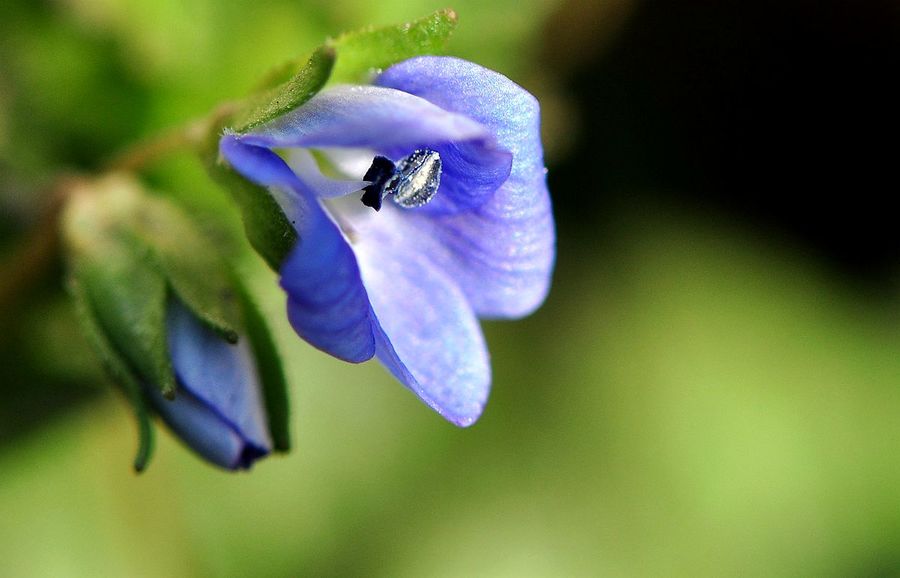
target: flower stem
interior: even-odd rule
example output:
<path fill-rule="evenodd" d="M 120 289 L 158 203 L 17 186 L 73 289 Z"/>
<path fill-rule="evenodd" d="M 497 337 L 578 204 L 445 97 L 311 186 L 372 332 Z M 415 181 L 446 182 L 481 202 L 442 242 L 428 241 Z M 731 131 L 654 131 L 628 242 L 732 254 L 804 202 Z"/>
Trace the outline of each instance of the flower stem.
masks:
<path fill-rule="evenodd" d="M 180 150 L 194 146 L 203 136 L 202 130 L 206 123 L 204 118 L 166 131 L 138 142 L 124 149 L 114 156 L 105 168 L 108 172 L 141 170 L 150 164 Z"/>

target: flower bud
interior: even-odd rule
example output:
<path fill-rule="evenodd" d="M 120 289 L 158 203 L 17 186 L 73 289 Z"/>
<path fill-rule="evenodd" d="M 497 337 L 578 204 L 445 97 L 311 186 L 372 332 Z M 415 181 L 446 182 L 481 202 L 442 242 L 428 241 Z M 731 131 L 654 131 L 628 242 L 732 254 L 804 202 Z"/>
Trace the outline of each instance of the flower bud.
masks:
<path fill-rule="evenodd" d="M 177 385 L 174 400 L 165 399 L 157 387 L 145 385 L 145 392 L 155 410 L 175 433 L 200 455 L 214 464 L 230 469 L 248 468 L 255 460 L 268 454 L 272 447 L 259 381 L 252 351 L 245 338 L 231 344 L 202 323 L 178 299 L 172 299 L 168 307 L 166 325 L 168 345 Z"/>
<path fill-rule="evenodd" d="M 149 458 L 153 441 L 149 414 L 156 412 L 181 439 L 204 459 L 226 469 L 245 469 L 272 450 L 288 450 L 286 392 L 278 357 L 262 320 L 212 244 L 196 231 L 191 221 L 171 203 L 143 192 L 138 183 L 123 177 L 114 177 L 80 185 L 71 195 L 63 217 L 63 236 L 68 255 L 69 283 L 85 331 L 116 383 L 120 385 L 133 407 L 139 423 L 140 445 L 134 467 L 142 471 Z"/>

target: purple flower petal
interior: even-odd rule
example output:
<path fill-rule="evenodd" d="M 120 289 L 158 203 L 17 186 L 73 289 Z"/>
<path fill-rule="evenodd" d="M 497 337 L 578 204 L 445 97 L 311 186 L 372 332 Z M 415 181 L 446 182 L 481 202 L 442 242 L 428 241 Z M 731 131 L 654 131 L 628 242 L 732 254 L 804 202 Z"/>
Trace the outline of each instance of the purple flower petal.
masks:
<path fill-rule="evenodd" d="M 311 343 L 340 358 L 357 361 L 374 354 L 404 384 L 448 420 L 463 427 L 472 424 L 482 412 L 491 385 L 488 355 L 476 316 L 516 317 L 531 313 L 546 298 L 555 257 L 555 233 L 541 147 L 539 105 L 531 95 L 505 77 L 471 63 L 452 58 L 424 57 L 403 62 L 382 73 L 374 87 L 336 87 L 318 94 L 301 107 L 249 134 L 223 136 L 221 152 L 240 173 L 274 191 L 302 238 L 282 268 L 282 285 L 289 294 L 288 314 L 297 332 Z M 356 184 L 325 179 L 305 154 L 289 156 L 290 168 L 272 149 L 317 148 L 363 149 L 397 160 L 419 148 L 439 152 L 443 167 L 438 195 L 426 206 L 402 209 L 389 201 L 378 214 L 363 207 L 358 198 L 336 198 Z M 329 199 L 326 205 L 341 227 L 329 219 L 316 197 Z"/>
<path fill-rule="evenodd" d="M 431 202 L 414 210 L 417 212 L 430 215 L 450 215 L 468 211 L 483 205 L 508 178 L 511 169 L 513 156 L 505 150 L 464 142 L 434 145 L 429 147 L 439 153 L 443 165 L 440 189 Z M 394 150 L 387 153 L 395 159 L 404 156 L 411 151 Z"/>
<path fill-rule="evenodd" d="M 286 214 L 297 229 L 300 239 L 281 267 L 281 284 L 288 295 L 288 316 L 296 332 L 314 346 L 341 359 L 353 362 L 365 361 L 375 354 L 375 345 L 368 300 L 353 252 L 337 226 L 329 217 L 309 189 L 278 155 L 267 149 L 246 144 L 237 135 L 225 135 L 220 142 L 220 151 L 236 170 L 259 185 L 271 187 Z"/>
<path fill-rule="evenodd" d="M 243 143 L 268 148 L 346 147 L 365 148 L 397 160 L 420 148 L 432 148 L 441 154 L 444 170 L 440 195 L 424 211 L 430 213 L 454 213 L 482 204 L 508 177 L 512 159 L 509 152 L 496 146 L 492 132 L 468 116 L 447 111 L 425 100 L 404 92 L 375 86 L 338 86 L 318 94 L 301 107 L 239 138 Z"/>
<path fill-rule="evenodd" d="M 168 308 L 167 327 L 170 355 L 179 387 L 175 400 L 170 401 L 163 398 L 156 388 L 148 387 L 147 390 L 158 412 L 170 427 L 195 451 L 211 462 L 228 469 L 248 469 L 255 460 L 269 453 L 272 445 L 261 395 L 261 388 L 252 354 L 246 340 L 231 344 L 201 322 L 178 301 L 174 300 Z"/>
<path fill-rule="evenodd" d="M 338 86 L 319 93 L 302 106 L 242 136 L 241 140 L 247 144 L 271 148 L 359 147 L 380 150 L 393 147 L 414 148 L 429 143 L 492 139 L 491 133 L 477 122 L 466 116 L 449 112 L 427 101 L 407 93 L 375 86 Z"/>
<path fill-rule="evenodd" d="M 250 468 L 254 461 L 268 454 L 270 450 L 249 443 L 232 427 L 218 415 L 215 410 L 186 392 L 179 392 L 175 400 L 170 401 L 164 398 L 156 388 L 147 388 L 147 392 L 158 413 L 173 432 L 198 454 L 208 461 L 221 467 L 233 470 Z"/>
<path fill-rule="evenodd" d="M 451 278 L 459 284 L 477 314 L 488 317 L 519 317 L 530 313 L 542 303 L 548 293 L 555 256 L 555 230 L 546 183 L 540 134 L 539 106 L 533 96 L 504 76 L 467 61 L 445 57 L 419 57 L 402 62 L 388 69 L 376 79 L 376 84 L 417 95 L 448 111 L 463 115 L 490 129 L 499 148 L 513 153 L 513 161 L 509 177 L 488 201 L 463 214 L 430 216 L 411 213 L 409 221 L 416 228 L 416 249 L 425 253 Z"/>
<path fill-rule="evenodd" d="M 376 333 L 377 357 L 400 381 L 447 420 L 459 426 L 470 426 L 480 416 L 488 396 L 491 377 L 488 353 L 480 326 L 465 297 L 451 278 L 432 265 L 428 259 L 412 250 L 398 250 L 404 243 L 398 230 L 392 234 L 385 228 L 379 228 L 377 232 L 360 236 L 360 241 L 354 245 L 379 329 Z"/>

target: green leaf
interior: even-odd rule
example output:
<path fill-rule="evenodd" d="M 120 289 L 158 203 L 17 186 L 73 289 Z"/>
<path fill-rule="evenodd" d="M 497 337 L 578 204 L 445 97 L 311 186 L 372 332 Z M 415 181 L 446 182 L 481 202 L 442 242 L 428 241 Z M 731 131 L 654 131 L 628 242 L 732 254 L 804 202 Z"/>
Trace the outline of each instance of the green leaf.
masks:
<path fill-rule="evenodd" d="M 262 386 L 271 437 L 276 451 L 287 452 L 291 448 L 289 425 L 290 410 L 288 391 L 279 354 L 264 319 L 245 288 L 239 285 L 239 294 L 243 307 L 246 333 L 255 356 L 259 375 Z"/>
<path fill-rule="evenodd" d="M 74 301 L 81 327 L 105 368 L 114 381 L 122 390 L 134 412 L 138 428 L 138 446 L 134 461 L 134 467 L 137 472 L 142 472 L 148 464 L 153 452 L 154 440 L 152 423 L 138 379 L 132 372 L 127 363 L 109 341 L 98 323 L 93 308 L 81 283 L 74 276 L 69 278 L 68 287 Z"/>
<path fill-rule="evenodd" d="M 334 49 L 328 45 L 317 48 L 309 59 L 289 80 L 251 97 L 229 123 L 236 132 L 244 132 L 280 116 L 305 103 L 323 87 L 329 78 L 335 59 Z M 264 82 L 264 86 L 284 76 L 284 69 L 279 69 L 273 78 Z"/>
<path fill-rule="evenodd" d="M 228 266 L 221 258 L 216 247 L 197 231 L 195 224 L 177 207 L 164 199 L 146 197 L 138 208 L 134 223 L 134 232 L 151 250 L 175 293 L 195 315 L 232 343 L 236 342 L 241 325 L 240 307 L 236 298 L 233 281 Z"/>
<path fill-rule="evenodd" d="M 279 65 L 272 68 L 264 75 L 251 92 L 252 95 L 257 95 L 263 92 L 276 88 L 281 85 L 288 82 L 310 62 L 308 57 L 302 58 L 293 58 L 284 62 Z"/>
<path fill-rule="evenodd" d="M 337 61 L 331 76 L 331 82 L 358 83 L 368 83 L 373 72 L 382 70 L 396 63 L 418 55 L 441 53 L 457 24 L 457 15 L 453 10 L 445 9 L 413 22 L 380 28 L 369 28 L 344 34 L 335 39 L 329 41 L 327 45 L 333 47 L 337 54 Z"/>

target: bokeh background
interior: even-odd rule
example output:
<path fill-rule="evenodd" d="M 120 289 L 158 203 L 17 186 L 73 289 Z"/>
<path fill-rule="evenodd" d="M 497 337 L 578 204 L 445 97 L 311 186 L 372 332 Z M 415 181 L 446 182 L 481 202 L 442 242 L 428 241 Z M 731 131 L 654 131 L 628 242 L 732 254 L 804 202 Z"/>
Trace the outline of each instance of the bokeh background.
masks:
<path fill-rule="evenodd" d="M 352 367 L 318 353 L 295 337 L 282 317 L 283 299 L 270 272 L 238 241 L 232 248 L 275 329 L 292 385 L 295 452 L 260 462 L 249 475 L 228 475 L 201 462 L 163 431 L 149 472 L 133 475 L 134 424 L 79 333 L 63 291 L 58 261 L 0 316 L 0 575 L 12 577 L 209 576 L 900 576 L 900 229 L 897 222 L 897 89 L 890 83 L 900 66 L 900 9 L 893 1 L 643 2 L 636 0 L 457 0 L 460 24 L 448 50 L 502 71 L 542 100 L 549 179 L 557 210 L 560 252 L 553 290 L 544 308 L 524 321 L 484 324 L 495 366 L 493 396 L 479 424 L 456 430 L 424 407 L 374 362 Z M 45 189 L 61 171 L 93 171 L 125 143 L 204 113 L 219 101 L 245 93 L 265 70 L 346 29 L 413 19 L 445 6 L 428 1 L 6 0 L 0 3 L 0 267 L 49 203 Z M 184 155 L 155 165 L 145 179 L 175 197 L 212 228 L 239 233 L 239 219 L 193 159 Z"/>

